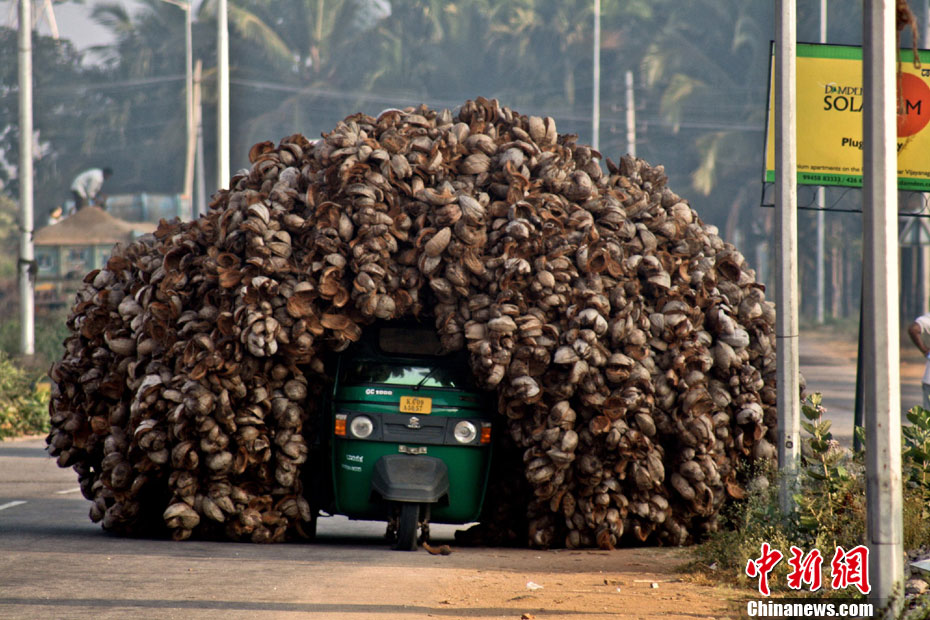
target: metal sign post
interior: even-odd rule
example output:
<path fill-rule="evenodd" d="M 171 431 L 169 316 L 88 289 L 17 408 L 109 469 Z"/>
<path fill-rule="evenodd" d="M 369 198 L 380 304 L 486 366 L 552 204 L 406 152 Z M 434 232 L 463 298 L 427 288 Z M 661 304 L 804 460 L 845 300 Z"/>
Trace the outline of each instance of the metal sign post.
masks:
<path fill-rule="evenodd" d="M 825 219 L 823 210 L 825 206 L 825 188 L 821 186 L 817 188 L 816 201 L 818 209 L 816 220 L 816 231 L 817 235 L 816 252 L 816 324 L 824 324 L 825 318 Z M 827 0 L 820 0 L 820 37 L 819 42 L 824 45 L 827 41 Z"/>

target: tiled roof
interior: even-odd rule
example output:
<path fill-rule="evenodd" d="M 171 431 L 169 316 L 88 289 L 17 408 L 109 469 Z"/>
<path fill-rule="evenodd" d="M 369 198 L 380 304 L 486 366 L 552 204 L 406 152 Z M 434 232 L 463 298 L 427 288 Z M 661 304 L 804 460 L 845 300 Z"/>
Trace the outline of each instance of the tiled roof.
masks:
<path fill-rule="evenodd" d="M 111 215 L 98 206 L 87 206 L 55 224 L 39 229 L 35 234 L 34 243 L 41 246 L 60 245 L 102 245 L 133 241 L 134 233 L 139 234 L 153 232 L 158 225 L 151 222 L 127 222 Z"/>

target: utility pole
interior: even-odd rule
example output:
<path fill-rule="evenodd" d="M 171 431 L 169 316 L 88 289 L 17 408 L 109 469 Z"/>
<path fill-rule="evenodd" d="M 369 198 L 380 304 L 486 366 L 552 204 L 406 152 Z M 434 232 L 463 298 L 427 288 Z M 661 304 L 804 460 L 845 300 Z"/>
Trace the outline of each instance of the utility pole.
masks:
<path fill-rule="evenodd" d="M 821 186 L 817 188 L 816 201 L 817 205 L 816 230 L 817 235 L 816 250 L 816 324 L 823 324 L 825 320 L 825 215 L 824 211 L 825 205 L 825 187 Z M 820 43 L 824 45 L 827 41 L 827 0 L 820 0 Z"/>
<path fill-rule="evenodd" d="M 775 197 L 776 209 L 776 324 L 778 445 L 777 450 L 781 476 L 779 494 L 780 506 L 785 513 L 793 512 L 795 505 L 793 497 L 798 477 L 800 416 L 798 289 L 797 240 L 796 62 L 796 0 L 776 0 L 775 106 L 775 150 L 776 172 Z"/>
<path fill-rule="evenodd" d="M 186 161 L 183 191 L 186 198 L 193 204 L 194 163 L 196 138 L 193 84 L 192 20 L 192 11 L 191 0 L 179 5 L 185 10 L 185 58 L 186 128 L 187 135 L 186 150 Z"/>
<path fill-rule="evenodd" d="M 626 100 L 626 130 L 627 152 L 634 157 L 636 156 L 636 138 L 635 115 L 634 84 L 633 71 L 627 70 L 625 74 Z"/>
<path fill-rule="evenodd" d="M 217 116 L 218 120 L 217 139 L 217 188 L 223 188 L 229 183 L 230 177 L 229 152 L 230 154 L 229 136 L 229 56 L 227 0 L 218 0 L 217 13 L 218 34 L 217 53 L 218 79 L 218 103 Z"/>
<path fill-rule="evenodd" d="M 903 552 L 899 346 L 898 335 L 899 278 L 897 259 L 897 145 L 896 70 L 897 58 L 895 6 L 886 0 L 866 0 L 863 6 L 863 144 L 863 265 L 864 361 L 870 366 L 865 373 L 864 398 L 866 419 L 867 527 L 869 558 L 869 579 L 880 606 L 886 604 L 904 579 Z M 897 617 L 893 610 L 887 617 Z"/>
<path fill-rule="evenodd" d="M 601 5 L 600 0 L 594 0 L 594 23 L 593 28 L 594 32 L 593 55 L 593 85 L 592 118 L 592 146 L 594 150 L 599 150 L 600 110 L 600 61 L 601 27 L 600 23 Z"/>
<path fill-rule="evenodd" d="M 33 241 L 34 218 L 33 209 L 33 142 L 32 43 L 32 9 L 31 0 L 19 0 L 19 17 L 18 56 L 20 153 L 18 174 L 20 186 L 20 231 L 19 286 L 21 317 L 21 354 L 29 356 L 35 353 L 34 271 L 35 263 Z"/>

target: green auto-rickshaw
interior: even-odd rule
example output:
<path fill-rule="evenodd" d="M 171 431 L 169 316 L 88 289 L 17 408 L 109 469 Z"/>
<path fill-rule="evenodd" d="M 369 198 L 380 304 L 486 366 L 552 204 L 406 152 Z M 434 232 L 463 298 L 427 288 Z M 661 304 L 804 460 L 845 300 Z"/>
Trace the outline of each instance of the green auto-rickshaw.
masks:
<path fill-rule="evenodd" d="M 364 338 L 339 356 L 330 403 L 326 407 L 331 420 L 329 452 L 331 456 L 332 512 L 354 519 L 388 520 L 388 535 L 395 538 L 395 549 L 416 550 L 418 526 L 423 526 L 424 537 L 428 536 L 428 523 L 466 523 L 476 521 L 482 508 L 491 456 L 491 422 L 493 411 L 485 395 L 475 388 L 465 354 L 442 355 L 434 329 L 412 325 L 369 327 Z"/>

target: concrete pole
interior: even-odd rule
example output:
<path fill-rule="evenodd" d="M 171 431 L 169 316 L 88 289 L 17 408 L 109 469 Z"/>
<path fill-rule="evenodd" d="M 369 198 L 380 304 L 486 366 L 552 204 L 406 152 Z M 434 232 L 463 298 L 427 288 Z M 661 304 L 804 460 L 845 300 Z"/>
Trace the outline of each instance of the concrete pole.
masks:
<path fill-rule="evenodd" d="M 869 552 L 869 579 L 873 589 L 872 594 L 883 604 L 888 601 L 895 587 L 903 585 L 903 551 L 899 348 L 898 335 L 899 279 L 896 248 L 897 244 L 896 50 L 895 3 L 890 0 L 866 0 L 863 6 L 863 76 L 864 80 L 863 133 L 863 265 L 864 359 L 866 364 L 864 397 L 866 418 L 867 534 Z"/>
<path fill-rule="evenodd" d="M 798 300 L 797 216 L 796 91 L 796 0 L 776 0 L 775 112 L 775 149 L 776 171 L 775 197 L 776 209 L 776 305 L 777 376 L 778 454 L 781 477 L 779 493 L 780 506 L 784 512 L 793 512 L 795 505 L 793 498 L 798 477 L 800 412 Z"/>
<path fill-rule="evenodd" d="M 634 87 L 633 72 L 629 70 L 625 74 L 626 100 L 626 130 L 627 152 L 634 157 L 636 156 L 636 138 L 635 115 L 635 108 Z"/>
<path fill-rule="evenodd" d="M 34 218 L 33 207 L 34 188 L 33 183 L 33 132 L 32 53 L 32 9 L 31 0 L 19 0 L 18 74 L 19 86 L 19 122 L 20 140 L 19 145 L 20 223 L 19 281 L 21 332 L 20 350 L 23 355 L 32 356 L 35 352 L 34 269 L 35 263 L 33 241 Z"/>
<path fill-rule="evenodd" d="M 186 161 L 183 191 L 185 197 L 193 202 L 192 198 L 194 178 L 196 134 L 193 88 L 193 63 L 192 40 L 192 8 L 190 0 L 186 4 L 181 5 L 185 12 L 185 49 L 186 55 L 185 59 L 186 127 Z"/>
<path fill-rule="evenodd" d="M 825 320 L 825 214 L 823 210 L 825 206 L 825 188 L 821 186 L 817 188 L 816 200 L 818 208 L 816 222 L 817 241 L 816 246 L 816 324 L 823 324 Z M 825 44 L 827 40 L 827 0 L 820 0 L 820 43 Z"/>
<path fill-rule="evenodd" d="M 229 56 L 227 0 L 218 0 L 217 14 L 218 32 L 217 57 L 218 75 L 218 105 L 217 116 L 218 120 L 217 151 L 217 188 L 226 187 L 230 179 L 230 169 L 229 156 L 230 152 L 229 137 Z"/>
<path fill-rule="evenodd" d="M 600 21 L 601 13 L 601 4 L 600 0 L 594 0 L 593 49 L 593 84 L 592 107 L 592 146 L 595 150 L 599 150 L 600 112 L 600 61 L 601 27 Z"/>

